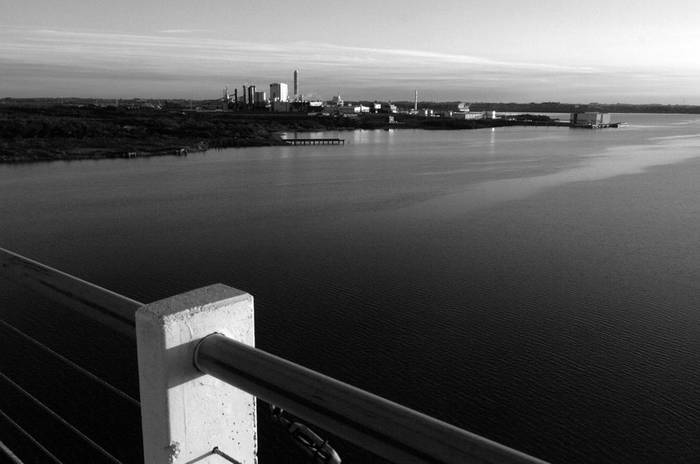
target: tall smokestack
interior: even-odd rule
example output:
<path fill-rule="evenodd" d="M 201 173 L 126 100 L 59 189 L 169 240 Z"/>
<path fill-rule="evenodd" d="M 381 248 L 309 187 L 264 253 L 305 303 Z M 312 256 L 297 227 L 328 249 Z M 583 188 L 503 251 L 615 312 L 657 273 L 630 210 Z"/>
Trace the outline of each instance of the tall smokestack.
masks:
<path fill-rule="evenodd" d="M 299 74 L 299 70 L 294 70 L 293 75 L 293 85 L 294 89 L 293 89 L 295 100 L 299 97 L 299 88 L 298 84 Z"/>
<path fill-rule="evenodd" d="M 418 92 L 416 88 L 414 96 L 414 111 L 417 111 L 418 107 Z"/>

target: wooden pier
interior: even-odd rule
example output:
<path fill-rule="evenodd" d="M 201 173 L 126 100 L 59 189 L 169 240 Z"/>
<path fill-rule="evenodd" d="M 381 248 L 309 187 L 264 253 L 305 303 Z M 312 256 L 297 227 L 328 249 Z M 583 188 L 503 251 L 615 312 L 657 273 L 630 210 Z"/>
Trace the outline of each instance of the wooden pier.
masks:
<path fill-rule="evenodd" d="M 295 138 L 293 139 L 284 139 L 285 143 L 289 145 L 344 145 L 345 140 L 338 138 Z"/>

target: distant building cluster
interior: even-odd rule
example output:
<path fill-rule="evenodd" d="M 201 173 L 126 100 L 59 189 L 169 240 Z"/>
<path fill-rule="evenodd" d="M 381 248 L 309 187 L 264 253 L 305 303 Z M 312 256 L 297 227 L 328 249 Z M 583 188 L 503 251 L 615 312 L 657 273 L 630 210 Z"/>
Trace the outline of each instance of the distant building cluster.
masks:
<path fill-rule="evenodd" d="M 223 92 L 222 102 L 224 111 L 269 111 L 278 112 L 305 111 L 318 106 L 322 106 L 322 102 L 310 101 L 306 100 L 300 92 L 299 77 L 299 70 L 293 70 L 293 87 L 291 96 L 288 84 L 283 82 L 270 83 L 268 87 L 259 87 L 253 83 L 242 85 L 239 92 L 239 88 L 235 88 L 231 94 L 227 86 Z"/>
<path fill-rule="evenodd" d="M 292 112 L 298 112 L 349 117 L 357 117 L 362 114 L 405 114 L 418 117 L 425 117 L 448 118 L 460 120 L 489 119 L 498 117 L 495 111 L 477 112 L 470 111 L 468 103 L 461 103 L 452 111 L 437 111 L 427 108 L 419 108 L 418 95 L 418 89 L 414 91 L 413 107 L 409 109 L 400 109 L 390 101 L 384 102 L 375 101 L 371 103 L 351 103 L 344 101 L 340 94 L 333 96 L 330 100 L 308 99 L 302 93 L 300 87 L 300 70 L 294 70 L 292 76 L 293 82 L 291 92 L 288 84 L 284 82 L 274 82 L 265 87 L 259 87 L 254 83 L 248 83 L 236 88 L 231 92 L 228 87 L 224 88 L 221 102 L 223 111 L 253 112 L 273 112 L 277 113 Z M 389 121 L 393 121 L 392 115 Z"/>
<path fill-rule="evenodd" d="M 363 104 L 350 104 L 345 102 L 340 95 L 333 96 L 331 100 L 327 101 L 306 98 L 301 92 L 300 83 L 300 70 L 293 70 L 293 82 L 291 92 L 288 84 L 284 82 L 269 83 L 269 87 L 261 88 L 252 83 L 243 85 L 239 88 L 234 88 L 232 93 L 227 86 L 223 89 L 222 102 L 222 110 L 229 111 L 255 112 L 259 111 L 278 112 L 298 112 L 340 115 L 347 117 L 352 117 L 364 113 L 387 113 L 391 114 L 399 112 L 397 107 L 390 102 L 386 103 L 375 102 L 369 105 Z"/>

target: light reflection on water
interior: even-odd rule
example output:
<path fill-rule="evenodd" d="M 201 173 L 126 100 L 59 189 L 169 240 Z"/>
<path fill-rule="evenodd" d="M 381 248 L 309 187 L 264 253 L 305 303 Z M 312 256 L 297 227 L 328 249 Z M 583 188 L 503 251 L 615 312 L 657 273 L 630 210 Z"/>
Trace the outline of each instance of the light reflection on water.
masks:
<path fill-rule="evenodd" d="M 656 143 L 652 145 L 633 145 L 618 147 L 610 147 L 603 152 L 580 159 L 578 166 L 573 166 L 551 174 L 536 176 L 494 180 L 470 185 L 464 192 L 441 197 L 407 207 L 405 213 L 444 215 L 462 214 L 470 209 L 488 207 L 494 203 L 524 198 L 546 189 L 573 182 L 594 181 L 623 175 L 640 173 L 651 167 L 676 163 L 700 156 L 700 134 L 692 134 L 649 138 Z M 445 175 L 459 171 L 450 172 L 422 173 L 422 175 L 434 174 Z"/>

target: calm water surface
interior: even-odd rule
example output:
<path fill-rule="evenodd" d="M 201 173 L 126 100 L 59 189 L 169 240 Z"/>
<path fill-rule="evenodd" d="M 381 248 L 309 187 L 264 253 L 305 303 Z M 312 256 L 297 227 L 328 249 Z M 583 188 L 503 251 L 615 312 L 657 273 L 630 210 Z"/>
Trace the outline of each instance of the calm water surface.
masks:
<path fill-rule="evenodd" d="M 273 147 L 212 151 L 187 157 L 47 163 L 0 167 L 0 245 L 137 299 L 146 302 L 219 281 L 255 295 L 258 346 L 551 462 L 618 463 L 696 462 L 700 453 L 700 251 L 697 241 L 700 217 L 700 119 L 678 115 L 618 115 L 631 127 L 598 131 L 524 127 L 461 131 L 363 131 L 320 134 L 346 138 L 346 146 Z M 69 312 L 3 283 L 0 300 L 3 317 L 50 345 L 72 355 L 126 390 L 138 394 L 133 343 Z M 22 341 L 2 330 L 9 347 L 1 360 L 3 370 L 91 429 L 109 422 L 115 428 L 98 438 L 126 461 L 138 457 L 138 413 L 114 400 L 105 401 L 74 374 L 39 354 L 25 354 Z M 3 409 L 19 411 L 29 420 L 39 420 L 5 385 Z M 88 412 L 77 405 L 92 402 Z"/>

